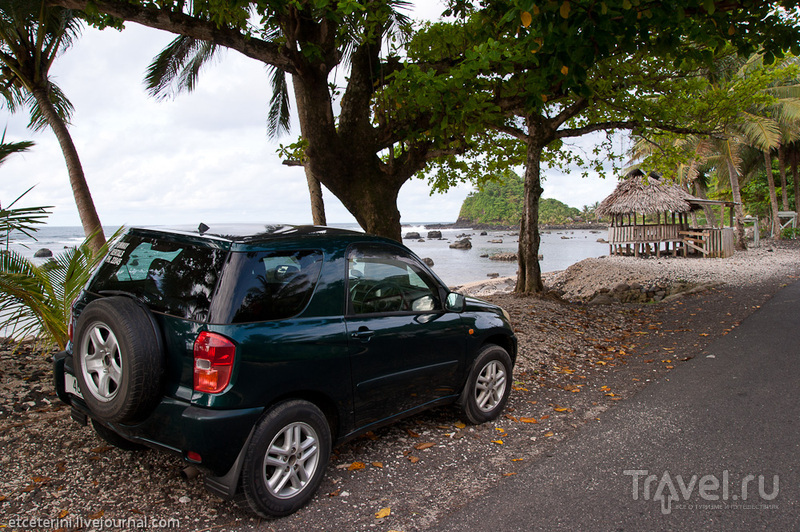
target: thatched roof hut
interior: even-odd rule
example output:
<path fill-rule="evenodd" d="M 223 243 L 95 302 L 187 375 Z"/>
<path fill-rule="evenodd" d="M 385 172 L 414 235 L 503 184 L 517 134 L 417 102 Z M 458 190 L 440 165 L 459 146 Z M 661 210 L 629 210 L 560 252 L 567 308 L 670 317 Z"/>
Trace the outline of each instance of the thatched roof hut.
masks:
<path fill-rule="evenodd" d="M 689 201 L 700 199 L 691 195 L 677 184 L 665 182 L 658 174 L 652 173 L 647 177 L 638 169 L 631 172 L 619 183 L 614 192 L 602 201 L 596 211 L 599 216 L 609 216 L 638 213 L 648 215 L 671 212 L 676 213 L 684 213 L 696 208 Z"/>
<path fill-rule="evenodd" d="M 681 250 L 685 257 L 690 249 L 711 257 L 727 257 L 733 253 L 733 234 L 730 227 L 691 228 L 689 224 L 688 212 L 713 204 L 731 208 L 731 226 L 732 222 L 732 203 L 702 199 L 693 196 L 677 184 L 664 181 L 655 172 L 646 177 L 640 170 L 633 170 L 621 181 L 612 194 L 603 200 L 596 210 L 597 215 L 611 217 L 608 240 L 611 254 L 621 254 L 648 255 L 654 252 L 656 256 L 661 256 L 661 247 L 674 256 Z"/>

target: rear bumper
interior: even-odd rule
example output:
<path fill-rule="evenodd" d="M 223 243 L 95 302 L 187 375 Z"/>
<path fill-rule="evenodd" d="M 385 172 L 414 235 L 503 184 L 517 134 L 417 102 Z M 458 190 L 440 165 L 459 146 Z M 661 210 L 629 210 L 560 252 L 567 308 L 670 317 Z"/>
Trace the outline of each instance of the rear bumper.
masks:
<path fill-rule="evenodd" d="M 262 407 L 230 410 L 219 410 L 197 407 L 186 401 L 165 396 L 152 412 L 143 421 L 133 424 L 101 423 L 128 440 L 178 454 L 188 463 L 199 466 L 215 477 L 224 477 L 231 472 L 253 428 L 264 411 Z M 73 374 L 70 355 L 66 352 L 58 352 L 53 359 L 55 388 L 60 399 L 72 407 L 74 420 L 93 418 L 92 413 L 81 398 L 65 391 L 65 373 Z M 196 453 L 201 457 L 200 461 L 187 459 L 188 452 Z"/>

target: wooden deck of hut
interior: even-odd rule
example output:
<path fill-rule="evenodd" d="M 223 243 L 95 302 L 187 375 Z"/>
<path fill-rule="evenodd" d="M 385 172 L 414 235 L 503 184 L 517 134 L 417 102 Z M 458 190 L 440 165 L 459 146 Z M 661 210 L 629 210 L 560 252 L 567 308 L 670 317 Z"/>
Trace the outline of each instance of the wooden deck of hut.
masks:
<path fill-rule="evenodd" d="M 637 170 L 630 173 L 600 205 L 597 210 L 598 215 L 612 217 L 608 235 L 610 254 L 642 256 L 653 255 L 660 257 L 662 253 L 687 256 L 698 252 L 704 257 L 731 257 L 734 251 L 733 218 L 733 203 L 696 198 L 677 185 L 664 183 L 657 175 L 652 174 L 645 179 L 644 174 Z M 690 211 L 717 205 L 722 209 L 719 226 L 691 227 Z M 728 212 L 729 227 L 724 226 L 726 207 Z M 647 216 L 652 219 L 648 225 Z"/>

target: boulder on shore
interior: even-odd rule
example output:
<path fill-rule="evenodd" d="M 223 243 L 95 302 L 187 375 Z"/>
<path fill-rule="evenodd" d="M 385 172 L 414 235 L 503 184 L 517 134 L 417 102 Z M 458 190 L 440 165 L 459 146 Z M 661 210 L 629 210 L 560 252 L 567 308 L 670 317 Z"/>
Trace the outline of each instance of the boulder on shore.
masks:
<path fill-rule="evenodd" d="M 420 233 L 416 232 L 409 232 L 402 238 L 407 239 L 413 239 L 417 240 L 421 238 L 421 237 Z"/>
<path fill-rule="evenodd" d="M 53 255 L 52 251 L 46 248 L 42 248 L 35 252 L 34 257 L 35 258 L 46 258 L 53 257 Z"/>
<path fill-rule="evenodd" d="M 441 231 L 436 230 L 432 230 L 427 233 L 427 238 L 430 239 L 441 239 L 442 235 Z"/>

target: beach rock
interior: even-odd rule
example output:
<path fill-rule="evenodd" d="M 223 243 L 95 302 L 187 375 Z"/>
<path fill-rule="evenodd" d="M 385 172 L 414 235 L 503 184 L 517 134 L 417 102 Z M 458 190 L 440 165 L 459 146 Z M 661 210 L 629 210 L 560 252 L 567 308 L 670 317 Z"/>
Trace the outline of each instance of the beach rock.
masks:
<path fill-rule="evenodd" d="M 612 291 L 615 292 L 624 292 L 629 290 L 631 286 L 623 282 L 618 284 L 614 287 Z"/>
<path fill-rule="evenodd" d="M 486 231 L 482 231 L 480 234 L 480 236 L 488 236 L 488 232 Z"/>
<path fill-rule="evenodd" d="M 421 237 L 420 233 L 416 232 L 408 232 L 404 237 L 404 239 L 420 239 Z"/>
<path fill-rule="evenodd" d="M 601 237 L 596 240 L 597 242 L 607 244 L 608 242 L 607 240 Z"/>
<path fill-rule="evenodd" d="M 428 240 L 429 239 L 441 239 L 442 235 L 441 231 L 435 230 L 433 231 L 429 231 L 427 235 Z"/>
<path fill-rule="evenodd" d="M 426 242 L 425 241 L 425 240 L 421 238 L 417 240 L 417 242 L 422 243 Z"/>
<path fill-rule="evenodd" d="M 432 258 L 426 257 L 427 258 L 423 258 L 422 260 L 427 266 L 432 267 L 434 266 L 434 262 Z"/>
<path fill-rule="evenodd" d="M 493 239 L 488 241 L 491 243 L 502 244 L 503 242 L 503 240 L 501 239 Z"/>
<path fill-rule="evenodd" d="M 489 256 L 490 260 L 500 261 L 504 261 L 508 262 L 517 261 L 517 253 L 506 252 L 508 253 L 499 253 Z"/>
<path fill-rule="evenodd" d="M 616 303 L 616 301 L 609 294 L 605 292 L 601 292 L 596 295 L 589 303 L 591 305 L 608 305 Z"/>
<path fill-rule="evenodd" d="M 35 252 L 34 257 L 35 258 L 48 258 L 53 256 L 53 255 L 52 251 L 46 248 L 42 248 Z"/>
<path fill-rule="evenodd" d="M 488 273 L 486 277 L 494 279 L 499 277 L 499 273 Z"/>
<path fill-rule="evenodd" d="M 461 240 L 459 240 L 453 243 L 448 246 L 452 249 L 464 249 L 464 250 L 472 248 L 472 244 L 469 238 L 464 238 Z"/>

